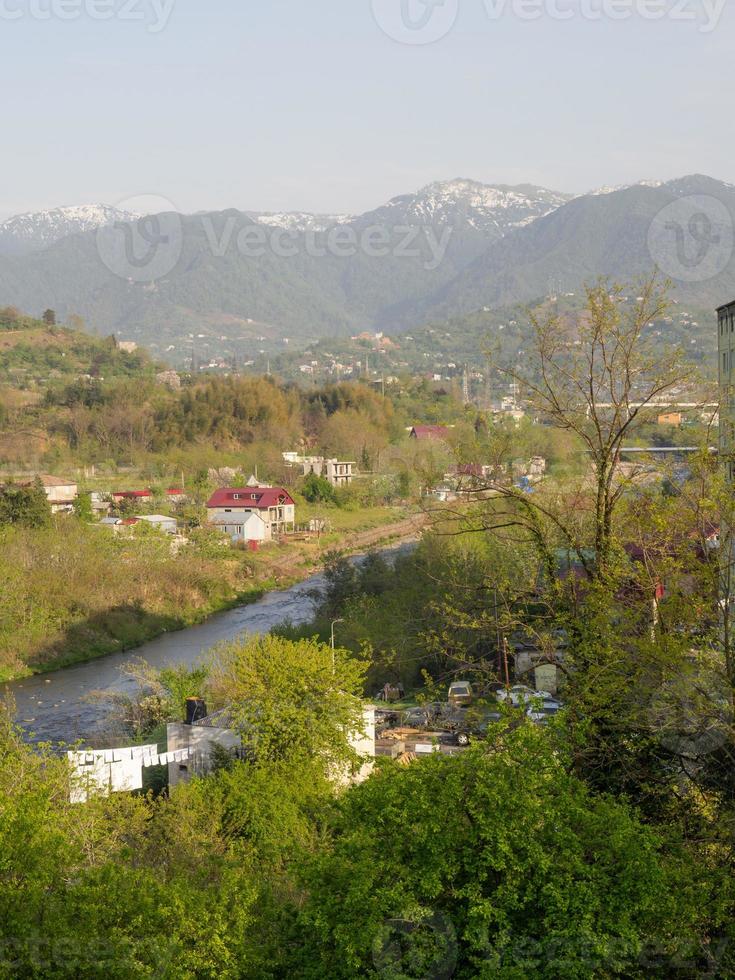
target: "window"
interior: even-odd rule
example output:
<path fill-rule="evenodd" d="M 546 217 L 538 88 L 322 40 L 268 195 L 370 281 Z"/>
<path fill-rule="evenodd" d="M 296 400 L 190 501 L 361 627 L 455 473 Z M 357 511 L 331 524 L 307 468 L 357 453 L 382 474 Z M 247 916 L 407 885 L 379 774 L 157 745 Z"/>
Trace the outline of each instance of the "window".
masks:
<path fill-rule="evenodd" d="M 241 495 L 236 493 L 232 495 L 234 500 L 239 500 Z"/>

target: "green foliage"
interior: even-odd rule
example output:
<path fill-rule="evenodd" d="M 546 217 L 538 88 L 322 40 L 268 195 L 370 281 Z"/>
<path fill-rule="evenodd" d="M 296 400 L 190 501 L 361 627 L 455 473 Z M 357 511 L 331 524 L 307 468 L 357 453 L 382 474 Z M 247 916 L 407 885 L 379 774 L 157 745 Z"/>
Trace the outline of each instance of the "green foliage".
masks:
<path fill-rule="evenodd" d="M 326 478 L 318 476 L 313 473 L 309 473 L 305 479 L 301 491 L 305 499 L 310 503 L 323 503 L 332 504 L 336 503 L 337 498 L 336 493 L 334 488 Z"/>
<path fill-rule="evenodd" d="M 299 915 L 301 976 L 484 977 L 490 978 L 623 976 L 639 978 L 668 975 L 648 967 L 651 949 L 671 963 L 678 953 L 696 948 L 702 901 L 708 892 L 693 861 L 665 855 L 665 838 L 643 827 L 626 805 L 594 796 L 568 770 L 552 739 L 528 724 L 516 730 L 496 733 L 490 743 L 453 758 L 436 756 L 407 768 L 391 765 L 341 799 L 332 831 L 333 846 L 305 863 L 304 882 L 309 898 Z"/>
<path fill-rule="evenodd" d="M 49 527 L 51 523 L 51 512 L 47 497 L 42 483 L 37 479 L 29 486 L 10 484 L 0 487 L 0 525 L 12 525 L 24 528 L 40 528 Z"/>
<path fill-rule="evenodd" d="M 348 743 L 349 735 L 362 729 L 362 708 L 359 697 L 362 693 L 366 664 L 342 650 L 333 650 L 313 639 L 290 641 L 272 635 L 224 644 L 216 649 L 211 671 L 210 689 L 218 701 L 229 706 L 236 725 L 257 759 L 265 761 L 296 761 L 328 768 L 358 761 Z"/>
<path fill-rule="evenodd" d="M 90 522 L 94 519 L 94 513 L 91 500 L 91 494 L 87 492 L 79 492 L 73 504 L 75 514 L 81 521 Z"/>
<path fill-rule="evenodd" d="M 119 536 L 104 528 L 61 518 L 48 528 L 0 527 L 0 578 L 3 600 L 0 604 L 0 673 L 15 673 L 27 667 L 45 665 L 69 658 L 88 659 L 101 654 L 133 648 L 151 637 L 196 622 L 208 612 L 236 598 L 241 592 L 246 560 L 227 547 L 204 554 L 194 546 L 172 555 L 170 541 L 160 534 Z"/>

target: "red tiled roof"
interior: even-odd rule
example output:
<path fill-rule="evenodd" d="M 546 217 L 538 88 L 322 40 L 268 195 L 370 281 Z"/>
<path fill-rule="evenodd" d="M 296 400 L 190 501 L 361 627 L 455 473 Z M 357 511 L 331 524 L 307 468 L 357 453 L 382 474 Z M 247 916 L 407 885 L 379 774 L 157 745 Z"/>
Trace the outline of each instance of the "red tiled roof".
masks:
<path fill-rule="evenodd" d="M 177 495 L 184 495 L 185 492 L 184 489 L 176 488 L 168 488 L 165 493 L 172 496 Z"/>
<path fill-rule="evenodd" d="M 412 428 L 411 435 L 418 439 L 443 439 L 448 435 L 449 431 L 447 427 L 439 425 L 417 425 Z"/>
<path fill-rule="evenodd" d="M 223 488 L 216 490 L 207 503 L 207 508 L 221 508 L 228 507 L 263 510 L 284 504 L 294 504 L 293 498 L 284 488 L 276 487 L 246 487 L 244 488 Z"/>

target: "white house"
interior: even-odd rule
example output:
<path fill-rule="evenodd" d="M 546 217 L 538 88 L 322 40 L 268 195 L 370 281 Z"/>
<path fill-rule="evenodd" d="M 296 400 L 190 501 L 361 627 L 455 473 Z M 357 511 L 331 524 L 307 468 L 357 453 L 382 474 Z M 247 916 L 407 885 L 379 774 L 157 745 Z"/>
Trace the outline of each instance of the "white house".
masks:
<path fill-rule="evenodd" d="M 144 522 L 168 534 L 176 535 L 177 531 L 177 520 L 172 517 L 164 515 L 142 515 L 135 518 L 136 523 Z"/>
<path fill-rule="evenodd" d="M 257 512 L 250 511 L 237 515 L 229 515 L 225 518 L 213 520 L 210 517 L 210 523 L 216 526 L 230 537 L 233 542 L 243 541 L 264 543 L 272 540 L 272 532 L 271 525 Z"/>
<path fill-rule="evenodd" d="M 222 488 L 215 491 L 207 504 L 208 522 L 222 529 L 234 540 L 261 542 L 269 541 L 273 536 L 293 529 L 295 521 L 295 502 L 289 493 L 282 487 L 248 486 L 241 488 Z"/>

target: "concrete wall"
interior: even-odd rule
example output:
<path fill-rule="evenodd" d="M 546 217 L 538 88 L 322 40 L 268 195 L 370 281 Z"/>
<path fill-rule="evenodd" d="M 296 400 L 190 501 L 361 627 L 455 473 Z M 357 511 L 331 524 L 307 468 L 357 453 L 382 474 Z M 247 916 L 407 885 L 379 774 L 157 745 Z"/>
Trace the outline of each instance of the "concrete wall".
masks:
<path fill-rule="evenodd" d="M 170 763 L 168 769 L 169 785 L 174 786 L 181 782 L 187 781 L 194 776 L 203 776 L 209 771 L 213 746 L 218 745 L 229 750 L 241 747 L 241 738 L 232 730 L 198 725 L 188 725 L 181 723 L 168 723 L 167 728 L 167 737 L 168 751 L 189 748 L 192 752 L 191 758 L 185 763 Z"/>

